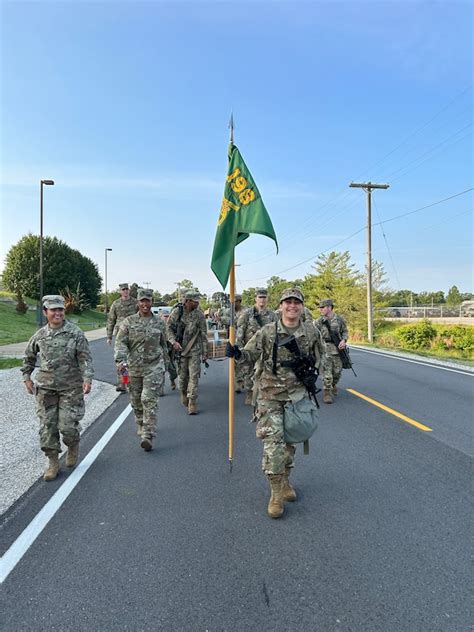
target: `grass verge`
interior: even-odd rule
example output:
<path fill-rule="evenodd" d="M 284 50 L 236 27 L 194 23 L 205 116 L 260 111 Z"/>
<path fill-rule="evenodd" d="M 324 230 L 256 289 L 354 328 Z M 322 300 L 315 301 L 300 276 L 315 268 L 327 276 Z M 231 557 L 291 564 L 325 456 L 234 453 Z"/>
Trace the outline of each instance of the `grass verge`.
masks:
<path fill-rule="evenodd" d="M 22 365 L 22 360 L 18 358 L 0 358 L 0 370 L 14 368 Z"/>

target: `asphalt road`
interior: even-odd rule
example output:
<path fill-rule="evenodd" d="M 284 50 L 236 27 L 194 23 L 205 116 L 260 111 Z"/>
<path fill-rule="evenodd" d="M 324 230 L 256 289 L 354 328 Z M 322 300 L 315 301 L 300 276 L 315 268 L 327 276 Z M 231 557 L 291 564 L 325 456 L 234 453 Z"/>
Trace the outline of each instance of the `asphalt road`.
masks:
<path fill-rule="evenodd" d="M 139 448 L 132 417 L 125 421 L 62 506 L 2 585 L 3 630 L 13 630 L 354 631 L 443 632 L 468 630 L 472 620 L 468 595 L 471 578 L 467 554 L 471 508 L 469 492 L 472 478 L 472 376 L 359 351 L 353 352 L 358 378 L 344 370 L 341 393 L 334 405 L 322 407 L 320 427 L 312 440 L 309 457 L 299 447 L 293 480 L 299 496 L 297 503 L 287 504 L 284 518 L 273 521 L 266 516 L 267 483 L 260 471 L 261 448 L 242 397 L 237 395 L 234 467 L 230 474 L 227 461 L 226 362 L 214 362 L 201 381 L 198 417 L 188 417 L 175 392 L 162 397 L 156 450 L 146 454 Z M 4 552 L 68 476 L 64 473 L 53 483 L 38 482 L 4 517 L 0 544 Z M 128 403 L 124 394 L 85 434 L 81 459 L 98 440 Z M 98 378 L 114 381 L 111 353 L 103 341 L 92 342 Z M 424 431 L 344 389 L 350 388 L 431 429 Z"/>

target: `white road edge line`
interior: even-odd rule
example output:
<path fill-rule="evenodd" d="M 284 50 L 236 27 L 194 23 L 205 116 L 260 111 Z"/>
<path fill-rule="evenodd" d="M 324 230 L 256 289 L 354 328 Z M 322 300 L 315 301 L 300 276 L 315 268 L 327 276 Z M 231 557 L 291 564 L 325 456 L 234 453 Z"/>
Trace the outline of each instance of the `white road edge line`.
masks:
<path fill-rule="evenodd" d="M 379 351 L 364 349 L 359 348 L 355 346 L 351 346 L 349 351 L 358 351 L 382 356 L 402 361 L 419 364 L 433 368 L 462 374 L 470 377 L 474 377 L 474 373 L 468 371 L 464 371 L 450 368 L 435 364 L 431 364 L 428 360 L 425 362 L 402 357 L 394 354 L 389 354 Z"/>
<path fill-rule="evenodd" d="M 0 584 L 2 584 L 60 508 L 93 463 L 120 427 L 131 412 L 130 403 L 113 423 L 102 437 L 66 480 L 12 544 L 2 557 L 0 561 Z"/>

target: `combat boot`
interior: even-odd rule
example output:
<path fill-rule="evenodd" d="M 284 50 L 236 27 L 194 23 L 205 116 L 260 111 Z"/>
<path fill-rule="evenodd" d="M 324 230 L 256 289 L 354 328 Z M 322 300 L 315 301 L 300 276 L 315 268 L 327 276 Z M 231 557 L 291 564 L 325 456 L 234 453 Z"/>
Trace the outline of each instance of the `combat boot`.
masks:
<path fill-rule="evenodd" d="M 54 480 L 57 476 L 60 470 L 59 456 L 58 452 L 54 451 L 55 450 L 51 450 L 46 453 L 48 457 L 48 465 L 44 472 L 43 479 L 46 481 L 50 481 Z"/>
<path fill-rule="evenodd" d="M 183 391 L 181 391 L 181 402 L 186 408 L 188 405 L 188 400 L 187 393 Z"/>
<path fill-rule="evenodd" d="M 272 518 L 278 518 L 282 516 L 284 512 L 284 504 L 282 494 L 282 475 L 268 475 L 269 480 L 271 489 L 271 495 L 268 506 L 267 511 L 268 515 Z"/>
<path fill-rule="evenodd" d="M 140 437 L 142 436 L 143 426 L 141 423 L 137 423 L 137 436 Z"/>
<path fill-rule="evenodd" d="M 331 389 L 324 388 L 323 393 L 323 402 L 327 404 L 332 404 L 333 402 L 333 400 L 331 394 Z"/>
<path fill-rule="evenodd" d="M 116 386 L 116 391 L 119 392 L 126 392 L 127 390 L 126 386 L 122 382 L 118 382 Z"/>
<path fill-rule="evenodd" d="M 338 395 L 338 389 L 336 385 L 333 385 L 332 390 L 332 396 L 335 397 Z"/>
<path fill-rule="evenodd" d="M 245 400 L 245 405 L 249 405 L 251 406 L 253 402 L 253 395 L 252 391 L 247 391 L 246 397 Z"/>
<path fill-rule="evenodd" d="M 140 447 L 144 449 L 144 451 L 151 451 L 153 446 L 152 445 L 152 439 L 150 438 L 145 437 L 141 439 Z"/>
<path fill-rule="evenodd" d="M 171 380 L 171 388 L 173 391 L 176 390 L 176 382 L 175 380 Z"/>
<path fill-rule="evenodd" d="M 197 413 L 197 407 L 196 400 L 189 400 L 188 403 L 188 415 L 196 415 Z"/>
<path fill-rule="evenodd" d="M 289 481 L 289 476 L 292 468 L 285 468 L 285 472 L 282 476 L 282 482 L 281 493 L 282 497 L 285 502 L 292 502 L 296 501 L 297 497 L 295 490 Z"/>
<path fill-rule="evenodd" d="M 159 389 L 158 395 L 159 397 L 163 397 L 165 393 L 164 392 L 164 383 Z"/>
<path fill-rule="evenodd" d="M 79 449 L 79 441 L 76 441 L 76 442 L 68 446 L 68 449 L 66 457 L 66 466 L 69 467 L 73 467 L 76 465 L 78 457 Z"/>

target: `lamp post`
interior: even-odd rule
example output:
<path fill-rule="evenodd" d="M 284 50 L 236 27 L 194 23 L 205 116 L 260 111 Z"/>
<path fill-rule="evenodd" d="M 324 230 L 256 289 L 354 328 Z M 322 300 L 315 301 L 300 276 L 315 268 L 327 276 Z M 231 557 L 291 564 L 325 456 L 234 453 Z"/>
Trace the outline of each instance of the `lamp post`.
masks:
<path fill-rule="evenodd" d="M 40 328 L 42 326 L 43 322 L 42 301 L 43 293 L 43 185 L 51 186 L 55 184 L 53 180 L 41 180 L 40 183 L 40 253 L 39 274 L 40 292 L 39 302 L 40 302 L 38 323 Z"/>
<path fill-rule="evenodd" d="M 112 251 L 112 249 L 110 248 L 105 248 L 105 277 L 104 281 L 105 297 L 105 314 L 107 317 L 108 311 L 108 303 L 107 282 L 107 252 Z"/>

